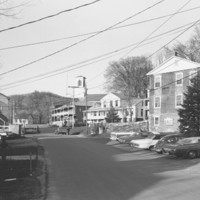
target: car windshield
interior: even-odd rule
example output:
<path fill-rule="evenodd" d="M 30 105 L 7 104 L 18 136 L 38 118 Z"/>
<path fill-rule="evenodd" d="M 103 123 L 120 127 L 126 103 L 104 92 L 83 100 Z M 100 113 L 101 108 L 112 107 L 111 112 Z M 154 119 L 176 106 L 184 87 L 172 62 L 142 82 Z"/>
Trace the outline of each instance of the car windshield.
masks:
<path fill-rule="evenodd" d="M 154 133 L 153 135 L 149 135 L 147 138 L 149 139 L 153 139 L 155 137 Z"/>
<path fill-rule="evenodd" d="M 164 141 L 169 137 L 164 137 L 160 139 L 160 141 Z"/>

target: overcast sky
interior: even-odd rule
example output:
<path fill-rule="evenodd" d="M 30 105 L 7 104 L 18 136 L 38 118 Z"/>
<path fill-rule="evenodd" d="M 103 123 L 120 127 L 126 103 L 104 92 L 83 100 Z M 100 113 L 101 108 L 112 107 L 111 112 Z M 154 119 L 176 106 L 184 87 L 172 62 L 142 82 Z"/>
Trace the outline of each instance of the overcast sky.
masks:
<path fill-rule="evenodd" d="M 86 76 L 88 93 L 105 93 L 104 89 L 104 73 L 110 62 L 131 56 L 150 55 L 177 36 L 183 29 L 166 34 L 153 40 L 145 40 L 149 36 L 153 37 L 196 21 L 200 19 L 200 8 L 200 0 L 194 0 L 159 0 L 101 0 L 93 4 L 66 12 L 54 17 L 50 18 L 31 24 L 10 30 L 0 32 L 0 92 L 6 95 L 33 93 L 35 90 L 40 91 L 52 92 L 59 95 L 66 96 L 72 96 L 72 90 L 67 87 L 76 85 L 76 76 Z M 30 4 L 20 9 L 15 18 L 9 18 L 1 17 L 0 31 L 12 27 L 69 9 L 96 1 L 94 0 L 33 0 Z M 176 41 L 186 41 L 192 33 L 193 28 L 178 37 Z M 168 17 L 152 20 L 151 19 L 190 9 L 197 8 L 190 11 Z M 140 45 L 129 47 L 122 51 L 117 51 L 123 48 L 135 43 L 139 43 Z M 108 28 L 122 26 L 124 27 L 109 30 Z M 103 55 L 107 55 L 107 57 L 101 57 L 100 61 L 98 57 Z M 102 31 L 101 33 L 94 35 L 96 31 Z M 40 43 L 36 45 L 28 45 L 26 44 Z M 115 51 L 118 53 L 106 54 Z M 51 56 L 55 52 L 60 52 Z M 22 47 L 15 46 L 27 45 Z M 44 41 L 53 41 L 48 43 Z M 14 48 L 4 49 L 8 47 Z"/>

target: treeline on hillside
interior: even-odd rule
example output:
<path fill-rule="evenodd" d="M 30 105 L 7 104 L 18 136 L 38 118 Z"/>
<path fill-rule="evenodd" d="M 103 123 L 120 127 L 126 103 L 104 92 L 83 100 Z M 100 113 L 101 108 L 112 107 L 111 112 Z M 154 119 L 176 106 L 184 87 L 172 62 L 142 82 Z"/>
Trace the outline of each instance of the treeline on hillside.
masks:
<path fill-rule="evenodd" d="M 26 119 L 31 116 L 33 120 L 33 123 L 38 124 L 45 124 L 49 122 L 50 116 L 50 108 L 54 105 L 62 105 L 70 102 L 72 98 L 68 98 L 64 97 L 48 92 L 40 92 L 36 91 L 34 92 L 29 94 L 19 95 L 14 95 L 10 96 L 10 98 L 12 106 L 12 110 L 15 115 L 15 118 L 22 119 Z"/>

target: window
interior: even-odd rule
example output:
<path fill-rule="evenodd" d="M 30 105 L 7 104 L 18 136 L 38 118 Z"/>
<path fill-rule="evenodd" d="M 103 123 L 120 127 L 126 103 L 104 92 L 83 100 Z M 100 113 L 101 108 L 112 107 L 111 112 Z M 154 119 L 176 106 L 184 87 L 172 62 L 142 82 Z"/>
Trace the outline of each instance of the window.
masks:
<path fill-rule="evenodd" d="M 154 124 L 155 126 L 159 125 L 159 118 L 160 117 L 156 116 L 154 118 Z"/>
<path fill-rule="evenodd" d="M 117 99 L 115 102 L 115 106 L 118 107 L 119 106 L 118 101 Z"/>
<path fill-rule="evenodd" d="M 160 108 L 161 104 L 160 106 L 161 102 L 160 104 L 161 98 L 159 97 L 155 97 L 155 102 L 154 107 L 156 108 Z"/>
<path fill-rule="evenodd" d="M 78 87 L 82 86 L 82 81 L 80 80 L 78 80 Z"/>
<path fill-rule="evenodd" d="M 95 110 L 94 115 L 95 116 L 97 116 L 97 112 Z"/>
<path fill-rule="evenodd" d="M 105 109 L 106 105 L 106 101 L 103 102 L 103 106 Z"/>
<path fill-rule="evenodd" d="M 180 86 L 181 85 L 183 84 L 183 73 L 177 73 L 176 76 L 176 85 Z"/>
<path fill-rule="evenodd" d="M 141 109 L 141 117 L 143 117 L 143 109 Z"/>
<path fill-rule="evenodd" d="M 161 138 L 161 136 L 159 135 L 155 135 L 154 139 L 152 140 L 160 140 Z"/>
<path fill-rule="evenodd" d="M 113 107 L 113 101 L 110 101 L 110 107 Z"/>
<path fill-rule="evenodd" d="M 161 76 L 156 76 L 155 79 L 154 87 L 156 88 L 161 87 Z"/>
<path fill-rule="evenodd" d="M 181 106 L 182 105 L 182 101 L 183 95 L 182 94 L 178 94 L 177 96 L 176 94 L 176 104 L 174 105 L 178 106 Z"/>
<path fill-rule="evenodd" d="M 105 112 L 103 111 L 101 111 L 100 114 L 100 116 L 105 116 Z"/>

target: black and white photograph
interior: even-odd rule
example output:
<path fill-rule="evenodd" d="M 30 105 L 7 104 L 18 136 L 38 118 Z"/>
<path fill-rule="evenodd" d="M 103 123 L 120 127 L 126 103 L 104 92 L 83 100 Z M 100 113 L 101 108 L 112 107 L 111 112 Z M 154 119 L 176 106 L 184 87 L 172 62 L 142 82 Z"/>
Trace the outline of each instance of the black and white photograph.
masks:
<path fill-rule="evenodd" d="M 199 186 L 200 182 L 200 0 L 56 0 L 0 0 L 0 200 L 199 200 L 200 196 Z"/>

